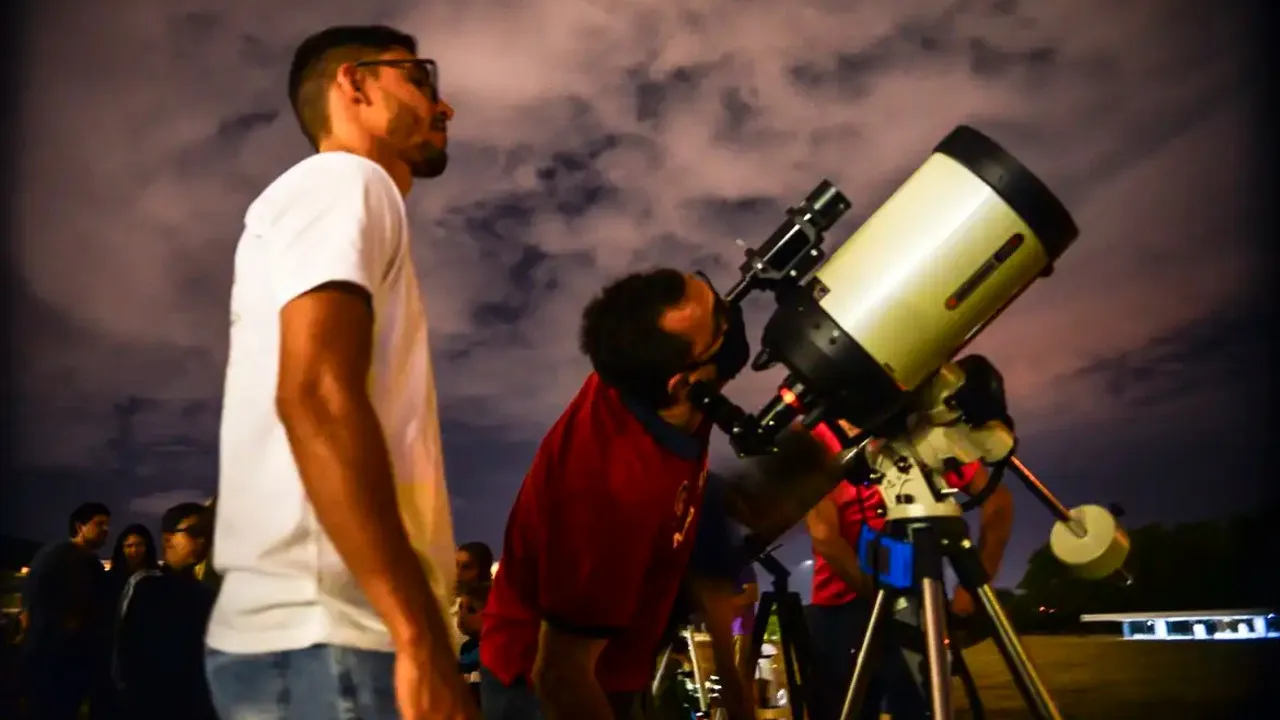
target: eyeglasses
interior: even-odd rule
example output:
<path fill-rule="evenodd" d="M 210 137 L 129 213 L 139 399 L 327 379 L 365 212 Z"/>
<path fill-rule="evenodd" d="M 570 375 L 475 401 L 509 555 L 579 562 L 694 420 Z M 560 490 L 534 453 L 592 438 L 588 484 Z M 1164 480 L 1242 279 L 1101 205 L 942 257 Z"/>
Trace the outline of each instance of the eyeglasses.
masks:
<path fill-rule="evenodd" d="M 433 60 L 424 58 L 405 58 L 401 59 L 384 59 L 360 61 L 353 63 L 354 67 L 397 67 L 405 70 L 407 79 L 414 85 L 428 94 L 434 103 L 439 101 L 439 71 L 437 63 Z"/>
<path fill-rule="evenodd" d="M 181 524 L 173 528 L 169 534 L 184 534 L 193 538 L 198 538 L 202 536 L 202 529 L 199 522 L 189 522 L 185 524 Z"/>
<path fill-rule="evenodd" d="M 729 328 L 731 308 L 716 290 L 714 285 L 706 274 L 700 271 L 695 271 L 694 274 L 707 284 L 716 298 L 713 310 L 713 318 L 716 329 L 716 339 L 711 346 L 718 349 L 721 339 L 726 335 Z M 715 352 L 711 352 L 708 358 L 692 360 L 682 371 L 687 372 L 693 371 L 705 366 L 714 359 Z"/>

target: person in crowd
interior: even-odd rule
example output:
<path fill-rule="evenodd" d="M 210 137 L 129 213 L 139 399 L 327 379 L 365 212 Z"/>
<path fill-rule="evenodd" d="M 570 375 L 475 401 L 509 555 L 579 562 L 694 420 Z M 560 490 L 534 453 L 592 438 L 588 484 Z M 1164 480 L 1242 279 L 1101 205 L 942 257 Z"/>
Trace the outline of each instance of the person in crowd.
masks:
<path fill-rule="evenodd" d="M 478 663 L 479 633 L 479 624 L 475 626 L 474 637 L 462 629 L 464 624 L 463 617 L 468 596 L 472 597 L 472 605 L 477 594 L 482 594 L 486 600 L 492 580 L 493 552 L 487 544 L 477 541 L 461 544 L 456 554 L 456 579 L 455 600 L 452 610 L 453 620 L 461 655 L 474 654 Z M 472 689 L 478 693 L 478 667 L 470 672 L 476 675 L 476 683 L 472 683 Z M 479 623 L 479 615 L 476 615 L 470 622 Z"/>
<path fill-rule="evenodd" d="M 459 661 L 459 671 L 470 687 L 477 702 L 480 703 L 480 637 L 482 629 L 482 613 L 487 603 L 490 587 L 487 582 L 475 582 L 468 585 L 461 596 L 458 620 L 458 629 L 465 639 L 461 646 Z"/>
<path fill-rule="evenodd" d="M 164 718 L 182 718 L 192 720 L 216 720 L 203 668 L 203 634 L 215 596 L 209 587 L 195 576 L 195 569 L 206 560 L 211 528 L 208 507 L 188 502 L 171 507 L 162 517 L 163 568 L 140 569 L 129 580 L 120 599 L 112 669 L 123 717 L 133 720 L 160 720 Z"/>
<path fill-rule="evenodd" d="M 22 595 L 22 612 L 24 631 L 21 661 L 28 710 L 31 716 L 43 720 L 75 720 L 84 704 L 100 685 L 99 675 L 106 672 L 109 614 L 107 577 L 98 553 L 105 545 L 109 533 L 110 511 L 103 503 L 87 502 L 75 508 L 68 520 L 68 538 L 42 548 L 32 560 Z"/>
<path fill-rule="evenodd" d="M 106 612 L 113 615 L 117 612 L 120 598 L 130 577 L 141 570 L 159 568 L 157 549 L 152 533 L 143 524 L 135 523 L 127 526 L 118 534 L 107 572 Z M 109 652 L 114 640 L 114 623 L 109 621 L 103 625 L 108 636 L 104 642 L 107 654 L 103 659 L 103 664 L 94 674 L 94 686 L 91 691 L 90 708 L 90 720 L 126 720 L 121 716 L 115 685 L 111 677 Z"/>
<path fill-rule="evenodd" d="M 418 56 L 415 38 L 386 26 L 338 26 L 316 32 L 297 46 L 289 72 L 288 97 L 304 135 L 317 152 L 284 171 L 249 206 L 236 252 L 230 303 L 230 342 L 222 409 L 214 568 L 223 576 L 206 635 L 207 671 L 215 705 L 224 720 L 322 718 L 345 712 L 369 720 L 452 720 L 479 716 L 470 692 L 456 672 L 457 653 L 449 610 L 453 594 L 455 541 L 445 476 L 428 326 L 413 255 L 405 199 L 417 179 L 440 177 L 447 167 L 447 127 L 454 111 L 442 97 L 436 62 Z"/>
<path fill-rule="evenodd" d="M 718 658 L 732 668 L 732 579 L 701 573 L 692 558 L 706 478 L 710 424 L 690 395 L 695 381 L 721 387 L 744 367 L 750 354 L 740 310 L 723 302 L 705 277 L 670 268 L 631 274 L 609 285 L 584 309 L 580 345 L 594 369 L 540 446 L 509 515 L 498 569 L 485 613 L 480 647 L 482 705 L 487 719 L 570 718 L 577 720 L 626 720 L 643 712 L 661 644 L 666 637 L 678 593 L 687 579 L 694 608 L 704 617 Z M 723 690 L 731 718 L 752 718 L 755 713 L 736 673 L 726 675 Z"/>
<path fill-rule="evenodd" d="M 457 585 L 459 594 L 466 592 L 466 588 L 477 584 L 488 585 L 492 582 L 492 569 L 494 562 L 493 550 L 485 543 L 477 541 L 461 544 L 458 549 L 456 555 L 456 569 Z"/>
<path fill-rule="evenodd" d="M 107 573 L 111 600 L 113 608 L 118 603 L 119 597 L 130 577 L 140 570 L 158 568 L 158 555 L 153 536 L 145 525 L 136 523 L 128 526 L 118 535 L 111 558 L 111 563 Z"/>

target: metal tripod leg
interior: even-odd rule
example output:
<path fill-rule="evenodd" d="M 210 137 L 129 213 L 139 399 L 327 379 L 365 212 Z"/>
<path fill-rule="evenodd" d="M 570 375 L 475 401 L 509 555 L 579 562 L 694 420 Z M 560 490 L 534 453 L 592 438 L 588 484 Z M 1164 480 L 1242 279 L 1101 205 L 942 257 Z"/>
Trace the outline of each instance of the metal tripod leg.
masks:
<path fill-rule="evenodd" d="M 705 712 L 708 708 L 708 695 L 706 685 L 706 676 L 699 660 L 694 637 L 694 630 L 690 628 L 684 631 L 684 636 L 689 648 L 689 654 L 692 667 L 699 706 L 699 710 Z"/>
<path fill-rule="evenodd" d="M 795 639 L 790 632 L 792 628 L 786 627 L 789 623 L 782 598 L 778 598 L 775 608 L 779 621 L 779 651 L 782 655 L 784 675 L 787 683 L 788 703 L 790 707 L 793 720 L 804 720 L 804 707 L 803 686 L 796 660 Z"/>
<path fill-rule="evenodd" d="M 872 654 L 880 641 L 879 634 L 882 626 L 889 618 L 889 612 L 892 601 L 886 589 L 880 588 L 877 593 L 868 625 L 858 650 L 852 675 L 841 715 L 841 720 L 853 720 L 861 711 L 871 676 Z"/>
<path fill-rule="evenodd" d="M 1029 658 L 990 585 L 984 584 L 974 590 L 970 589 L 980 601 L 996 632 L 993 638 L 1025 703 L 1037 720 L 1063 720 L 1060 713 Z"/>
<path fill-rule="evenodd" d="M 793 592 L 789 592 L 780 598 L 777 605 L 779 616 L 779 628 L 788 652 L 787 662 L 790 667 L 788 671 L 789 697 L 793 717 L 802 720 L 811 706 L 812 692 L 812 646 L 800 596 Z"/>
<path fill-rule="evenodd" d="M 1061 715 L 1025 651 L 1012 625 L 1000 604 L 994 591 L 986 580 L 985 574 L 973 543 L 967 537 L 960 540 L 957 549 L 949 553 L 951 564 L 961 585 L 977 598 L 995 631 L 993 639 L 1014 681 L 1015 685 L 1033 716 L 1039 720 L 1062 720 Z"/>
<path fill-rule="evenodd" d="M 913 531 L 913 544 L 915 548 L 922 605 L 921 618 L 924 631 L 928 674 L 928 680 L 932 717 L 938 720 L 950 720 L 953 716 L 950 664 L 946 630 L 946 612 L 947 608 L 942 567 L 943 560 L 941 539 L 933 528 L 923 527 Z"/>

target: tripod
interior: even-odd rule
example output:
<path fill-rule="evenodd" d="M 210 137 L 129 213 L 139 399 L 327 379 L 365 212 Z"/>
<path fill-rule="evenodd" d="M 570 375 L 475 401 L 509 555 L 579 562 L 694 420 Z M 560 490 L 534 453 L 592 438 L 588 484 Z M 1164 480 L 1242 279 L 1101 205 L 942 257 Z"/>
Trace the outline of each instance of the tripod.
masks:
<path fill-rule="evenodd" d="M 877 532 L 864 525 L 858 548 L 862 566 L 871 570 L 879 586 L 872 613 L 856 662 L 842 714 L 843 720 L 851 720 L 861 708 L 870 678 L 870 648 L 879 643 L 886 622 L 890 620 L 890 610 L 903 598 L 920 600 L 920 621 L 924 629 L 926 677 L 921 678 L 928 690 L 931 715 L 935 720 L 950 720 L 953 716 L 951 693 L 943 570 L 944 560 L 950 564 L 960 583 L 978 602 L 994 628 L 993 639 L 1022 697 L 1033 717 L 1039 720 L 1061 720 L 1061 716 L 1025 652 L 995 594 L 968 533 L 968 527 L 956 508 L 953 514 L 892 518 Z"/>
<path fill-rule="evenodd" d="M 806 707 L 810 699 L 809 689 L 812 678 L 810 664 L 812 648 L 800 594 L 788 588 L 789 571 L 769 552 L 764 552 L 755 561 L 772 576 L 771 589 L 761 593 L 759 608 L 751 637 L 750 657 L 753 668 L 758 662 L 770 615 L 776 613 L 779 625 L 780 647 L 788 690 L 788 697 L 793 720 L 804 720 Z"/>

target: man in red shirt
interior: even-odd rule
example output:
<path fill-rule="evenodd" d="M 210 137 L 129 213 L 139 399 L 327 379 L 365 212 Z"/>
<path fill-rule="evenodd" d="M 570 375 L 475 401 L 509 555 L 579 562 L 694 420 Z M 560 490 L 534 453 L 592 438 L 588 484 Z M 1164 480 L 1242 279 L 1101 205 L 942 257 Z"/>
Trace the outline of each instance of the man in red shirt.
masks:
<path fill-rule="evenodd" d="M 878 488 L 841 483 L 806 515 L 806 524 L 814 546 L 812 601 L 807 609 L 809 628 L 813 639 L 815 684 L 811 720 L 829 720 L 840 717 L 856 658 L 856 652 L 870 620 L 875 591 L 871 576 L 860 568 L 857 547 L 863 522 L 877 530 L 883 526 L 884 500 Z M 896 718 L 926 717 L 929 712 L 900 653 L 885 653 L 864 699 L 859 720 L 879 718 L 883 700 Z M 1001 484 L 981 506 L 978 550 L 983 566 L 991 578 L 997 574 L 1012 527 L 1012 498 L 1007 487 Z M 989 481 L 985 468 L 979 461 L 945 475 L 948 485 L 970 494 L 978 493 Z M 952 612 L 963 617 L 974 613 L 974 600 L 963 587 L 956 587 L 951 603 Z"/>
<path fill-rule="evenodd" d="M 710 424 L 689 400 L 689 388 L 698 380 L 721 386 L 744 367 L 750 354 L 740 311 L 725 304 L 704 277 L 663 269 L 627 276 L 608 287 L 585 308 L 580 345 L 595 369 L 542 442 L 509 515 L 499 567 L 485 611 L 480 645 L 482 711 L 488 720 L 558 719 L 625 720 L 635 714 L 655 671 L 661 641 L 677 596 L 685 580 L 712 637 L 718 666 L 732 668 L 733 575 L 718 581 L 700 577 L 698 561 L 691 559 L 706 479 Z M 733 717 L 752 717 L 736 673 L 724 672 L 722 693 Z"/>

